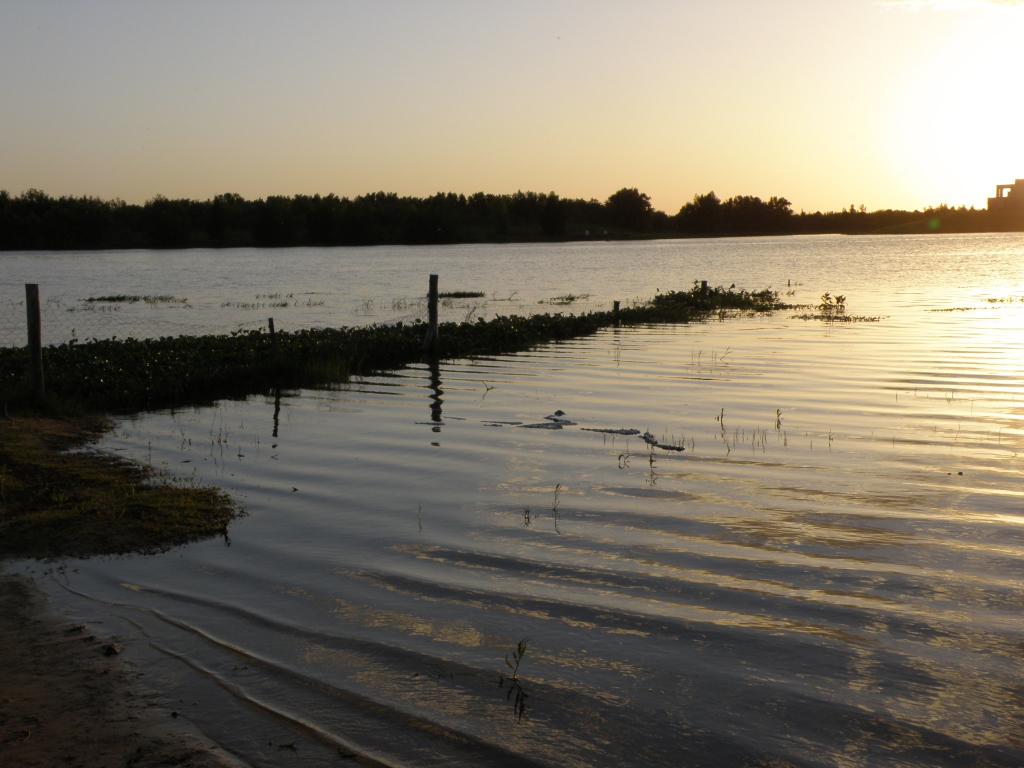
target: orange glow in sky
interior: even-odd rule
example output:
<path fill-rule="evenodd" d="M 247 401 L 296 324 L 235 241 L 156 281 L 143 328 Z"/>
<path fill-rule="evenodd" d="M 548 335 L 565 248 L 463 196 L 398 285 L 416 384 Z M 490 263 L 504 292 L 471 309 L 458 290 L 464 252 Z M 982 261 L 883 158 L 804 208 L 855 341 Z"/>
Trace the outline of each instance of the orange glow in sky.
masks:
<path fill-rule="evenodd" d="M 380 189 L 406 194 L 531 190 L 603 199 L 622 186 L 637 186 L 671 214 L 696 193 L 784 195 L 799 209 L 920 207 L 938 203 L 984 205 L 995 184 L 1024 176 L 1024 107 L 1019 96 L 1020 41 L 1024 39 L 1024 3 L 993 0 L 724 0 L 720 2 L 469 2 L 219 2 L 215 3 L 15 2 L 0 4 L 0 188 L 144 200 L 157 194 L 202 198 L 230 190 L 248 196 L 331 192 L 349 196 Z"/>

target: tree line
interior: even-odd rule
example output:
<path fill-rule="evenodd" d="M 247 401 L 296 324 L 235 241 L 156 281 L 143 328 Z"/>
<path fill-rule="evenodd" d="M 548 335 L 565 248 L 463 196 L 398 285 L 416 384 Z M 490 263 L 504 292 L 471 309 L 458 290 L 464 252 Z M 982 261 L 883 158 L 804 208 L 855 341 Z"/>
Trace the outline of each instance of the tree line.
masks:
<path fill-rule="evenodd" d="M 634 188 L 622 188 L 604 201 L 562 198 L 553 193 L 518 192 L 504 195 L 440 193 L 422 198 L 379 192 L 351 198 L 328 195 L 273 196 L 252 200 L 230 193 L 199 201 L 158 196 L 140 205 L 91 197 L 52 197 L 36 189 L 14 196 L 0 190 L 0 246 L 1 250 L 307 246 L 516 242 L 669 237 L 841 233 L 847 234 L 986 231 L 1024 228 L 1024 222 L 998 219 L 986 210 L 941 207 L 919 211 L 888 210 L 869 212 L 862 206 L 835 212 L 795 213 L 785 197 L 736 196 L 722 201 L 714 192 L 698 195 L 672 216 L 653 208 L 649 196 Z"/>

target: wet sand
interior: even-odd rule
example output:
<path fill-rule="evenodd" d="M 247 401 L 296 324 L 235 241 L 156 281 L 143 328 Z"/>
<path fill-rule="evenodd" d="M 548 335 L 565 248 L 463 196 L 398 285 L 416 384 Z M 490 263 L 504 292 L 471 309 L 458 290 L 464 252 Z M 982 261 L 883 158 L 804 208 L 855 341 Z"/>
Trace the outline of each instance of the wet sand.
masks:
<path fill-rule="evenodd" d="M 224 768 L 244 765 L 205 738 L 194 724 L 162 704 L 158 693 L 146 689 L 139 672 L 107 648 L 118 639 L 95 635 L 88 629 L 48 613 L 45 599 L 28 579 L 0 574 L 0 733 L 0 764 L 25 768 L 36 766 L 129 766 L 143 768 L 174 765 L 189 768 Z"/>

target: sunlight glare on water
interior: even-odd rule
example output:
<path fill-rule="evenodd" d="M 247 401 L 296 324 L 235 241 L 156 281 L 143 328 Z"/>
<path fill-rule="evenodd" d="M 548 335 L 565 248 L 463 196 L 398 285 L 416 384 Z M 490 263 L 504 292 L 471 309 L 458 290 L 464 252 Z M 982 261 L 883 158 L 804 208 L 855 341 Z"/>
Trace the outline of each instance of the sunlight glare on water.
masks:
<path fill-rule="evenodd" d="M 719 263 L 677 264 L 677 273 L 755 288 L 790 284 L 790 301 L 816 303 L 824 291 L 846 295 L 850 314 L 880 316 L 877 322 L 833 323 L 793 318 L 803 309 L 699 324 L 615 329 L 513 355 L 418 365 L 321 390 L 290 391 L 122 420 L 101 447 L 157 465 L 176 477 L 224 486 L 244 503 L 249 515 L 230 526 L 229 537 L 150 556 L 70 562 L 45 583 L 63 608 L 125 634 L 129 650 L 176 704 L 221 743 L 255 765 L 334 765 L 341 753 L 408 765 L 1021 765 L 1024 761 L 1024 477 L 1024 303 L 1024 238 L 977 236 L 960 238 L 819 239 L 814 269 L 802 243 L 763 241 L 764 262 L 753 261 L 759 247 L 743 242 Z M 526 709 L 517 719 L 508 659 L 522 640 L 527 648 L 516 673 Z M 616 274 L 593 277 L 594 295 L 610 296 Z M 667 244 L 626 245 L 656 261 Z"/>

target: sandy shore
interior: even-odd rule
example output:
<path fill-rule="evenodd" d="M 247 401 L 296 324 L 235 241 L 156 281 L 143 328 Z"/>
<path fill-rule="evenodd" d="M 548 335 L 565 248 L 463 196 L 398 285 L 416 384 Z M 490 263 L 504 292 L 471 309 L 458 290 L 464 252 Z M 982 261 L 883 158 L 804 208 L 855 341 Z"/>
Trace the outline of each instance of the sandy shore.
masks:
<path fill-rule="evenodd" d="M 181 766 L 189 768 L 237 768 L 242 764 L 203 736 L 195 726 L 179 714 L 158 705 L 156 693 L 146 690 L 137 672 L 109 647 L 114 639 L 96 636 L 83 626 L 76 626 L 48 613 L 45 599 L 29 579 L 0 574 L 0 765 L 23 768 L 61 766 L 154 768 L 158 766 Z"/>

